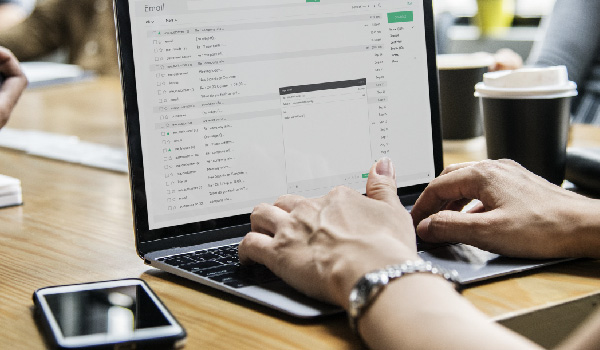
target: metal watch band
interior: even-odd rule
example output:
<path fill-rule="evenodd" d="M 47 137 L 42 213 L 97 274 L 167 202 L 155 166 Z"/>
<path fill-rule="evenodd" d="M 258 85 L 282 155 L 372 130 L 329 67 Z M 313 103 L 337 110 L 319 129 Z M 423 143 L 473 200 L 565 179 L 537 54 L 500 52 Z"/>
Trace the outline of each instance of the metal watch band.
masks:
<path fill-rule="evenodd" d="M 429 273 L 440 276 L 448 281 L 453 283 L 458 290 L 458 273 L 454 270 L 449 270 L 439 267 L 428 261 L 417 260 L 419 261 L 407 261 L 401 264 L 387 266 L 382 269 L 373 271 L 366 274 L 356 283 L 349 296 L 349 301 L 348 316 L 351 329 L 362 339 L 358 331 L 358 321 L 372 303 L 390 281 L 401 277 L 406 274 L 421 273 Z"/>

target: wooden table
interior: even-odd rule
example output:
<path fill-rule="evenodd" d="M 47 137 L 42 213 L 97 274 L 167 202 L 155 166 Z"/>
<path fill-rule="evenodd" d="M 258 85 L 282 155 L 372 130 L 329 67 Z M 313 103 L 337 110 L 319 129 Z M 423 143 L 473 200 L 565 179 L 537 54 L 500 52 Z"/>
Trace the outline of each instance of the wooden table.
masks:
<path fill-rule="evenodd" d="M 124 174 L 30 156 L 18 151 L 0 149 L 0 173 L 22 179 L 24 206 L 0 209 L 0 348 L 43 349 L 43 342 L 32 317 L 32 292 L 43 286 L 132 277 L 140 277 L 147 281 L 188 331 L 188 349 L 359 349 L 357 341 L 348 328 L 345 314 L 312 321 L 299 321 L 242 300 L 145 266 L 135 253 L 128 176 Z M 121 95 L 118 81 L 100 79 L 95 81 L 26 91 L 7 126 L 22 129 L 35 129 L 79 136 L 83 140 L 124 147 L 125 141 Z M 492 318 L 600 292 L 600 262 L 582 260 L 490 282 L 466 289 L 464 296 Z M 592 127 L 575 126 L 573 130 L 573 144 L 600 145 L 600 130 Z M 482 158 L 481 152 L 446 154 L 447 163 Z"/>

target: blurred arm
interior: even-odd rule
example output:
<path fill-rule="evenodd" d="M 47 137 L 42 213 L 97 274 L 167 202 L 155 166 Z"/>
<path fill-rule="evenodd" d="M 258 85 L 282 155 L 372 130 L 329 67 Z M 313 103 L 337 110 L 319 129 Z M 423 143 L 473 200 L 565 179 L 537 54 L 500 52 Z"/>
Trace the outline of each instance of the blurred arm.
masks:
<path fill-rule="evenodd" d="M 597 24 L 597 19 L 600 12 L 600 1 L 594 0 L 581 0 L 577 1 L 565 0 L 557 0 L 550 18 L 548 20 L 545 37 L 541 42 L 537 42 L 532 50 L 532 56 L 528 59 L 528 64 L 543 66 L 566 65 L 569 73 L 569 78 L 581 87 L 593 62 L 597 58 L 597 54 L 600 47 L 600 31 Z"/>
<path fill-rule="evenodd" d="M 0 33 L 0 45 L 10 49 L 20 61 L 34 60 L 39 57 L 50 53 L 63 45 L 69 37 L 69 33 L 64 30 L 64 25 L 67 21 L 64 20 L 64 14 L 68 12 L 66 8 L 70 5 L 65 0 L 46 0 L 36 7 L 29 17 L 18 24 Z"/>
<path fill-rule="evenodd" d="M 26 13 L 24 9 L 19 6 L 15 4 L 9 3 L 4 4 L 0 4 L 0 31 L 3 31 L 19 23 L 26 17 Z"/>

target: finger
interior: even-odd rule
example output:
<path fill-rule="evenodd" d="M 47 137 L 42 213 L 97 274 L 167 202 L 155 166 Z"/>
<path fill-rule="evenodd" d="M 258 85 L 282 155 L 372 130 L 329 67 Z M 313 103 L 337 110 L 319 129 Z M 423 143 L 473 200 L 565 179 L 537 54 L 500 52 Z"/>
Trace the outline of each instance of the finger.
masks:
<path fill-rule="evenodd" d="M 249 232 L 240 243 L 238 247 L 238 253 L 241 264 L 248 264 L 257 263 L 270 266 L 274 256 L 273 241 L 272 237 L 256 232 Z"/>
<path fill-rule="evenodd" d="M 6 123 L 11 112 L 18 100 L 20 95 L 27 85 L 27 80 L 20 68 L 18 61 L 10 51 L 0 46 L 0 73 L 7 79 L 0 85 L 0 128 Z"/>
<path fill-rule="evenodd" d="M 280 208 L 267 204 L 263 203 L 256 206 L 250 216 L 251 224 L 251 230 L 258 233 L 269 234 L 267 235 L 273 236 L 277 232 L 280 225 L 288 220 L 289 220 L 289 214 Z"/>
<path fill-rule="evenodd" d="M 447 173 L 434 179 L 423 192 L 416 202 L 411 212 L 415 226 L 422 220 L 439 211 L 449 202 L 465 199 L 481 199 L 479 194 L 481 190 L 485 185 L 485 180 L 477 170 L 472 166 L 465 166 Z"/>
<path fill-rule="evenodd" d="M 491 235 L 488 234 L 493 226 L 492 214 L 488 213 L 474 214 L 451 211 L 442 211 L 423 220 L 417 225 L 417 234 L 424 240 L 428 242 L 458 242 L 472 245 L 484 248 L 488 246 Z"/>
<path fill-rule="evenodd" d="M 19 62 L 10 50 L 0 46 L 0 72 L 7 77 L 18 76 L 24 75 L 20 67 Z"/>
<path fill-rule="evenodd" d="M 460 163 L 452 164 L 446 167 L 439 176 L 447 174 L 453 171 L 468 167 L 476 164 L 478 162 L 463 162 L 465 163 Z"/>
<path fill-rule="evenodd" d="M 399 205 L 400 203 L 397 193 L 397 190 L 395 178 L 395 170 L 391 161 L 389 158 L 382 158 L 371 167 L 366 186 L 366 193 L 369 198 L 383 201 L 391 205 Z"/>
<path fill-rule="evenodd" d="M 290 212 L 301 202 L 306 198 L 298 195 L 288 194 L 287 194 L 280 197 L 275 201 L 274 206 L 275 206 L 289 213 Z"/>

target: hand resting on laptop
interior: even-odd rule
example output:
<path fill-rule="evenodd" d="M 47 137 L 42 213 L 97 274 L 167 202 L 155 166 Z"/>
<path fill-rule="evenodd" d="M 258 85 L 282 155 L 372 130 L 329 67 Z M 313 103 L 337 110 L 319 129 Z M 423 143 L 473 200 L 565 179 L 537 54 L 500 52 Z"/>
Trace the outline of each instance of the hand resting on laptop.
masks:
<path fill-rule="evenodd" d="M 489 161 L 451 166 L 430 185 L 414 207 L 412 220 L 396 196 L 393 166 L 389 160 L 382 159 L 369 172 L 366 197 L 353 190 L 341 187 L 320 198 L 308 199 L 297 196 L 283 196 L 274 205 L 262 204 L 256 207 L 251 217 L 252 230 L 239 245 L 240 260 L 245 264 L 258 263 L 264 264 L 291 285 L 309 295 L 349 308 L 348 296 L 354 284 L 367 272 L 409 260 L 417 260 L 414 223 L 423 237 L 430 240 L 464 240 L 487 248 L 522 256 L 591 256 L 600 249 L 600 241 L 590 232 L 599 230 L 600 202 L 584 198 L 547 183 L 511 161 Z M 381 348 L 540 349 L 537 345 L 492 322 L 464 299 L 443 278 L 429 273 L 407 274 L 392 281 L 374 296 L 356 323 L 359 333 L 370 348 Z M 577 337 L 580 344 L 597 339 L 600 318 L 598 314 Z M 467 213 L 452 212 L 461 209 L 472 197 L 481 200 L 482 204 Z M 578 243 L 568 235 L 574 232 L 591 247 Z M 495 236 L 487 234 L 491 227 L 503 230 Z M 457 228 L 468 234 L 457 234 Z"/>
<path fill-rule="evenodd" d="M 432 181 L 417 201 L 411 213 L 419 236 L 426 241 L 435 242 L 445 241 L 466 243 L 502 255 L 531 258 L 600 257 L 600 202 L 563 189 L 535 175 L 511 160 L 457 164 L 446 168 L 439 177 Z M 482 202 L 466 213 L 459 212 L 472 199 L 478 199 Z"/>

